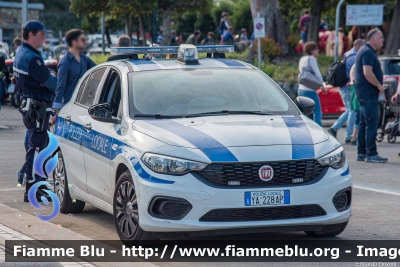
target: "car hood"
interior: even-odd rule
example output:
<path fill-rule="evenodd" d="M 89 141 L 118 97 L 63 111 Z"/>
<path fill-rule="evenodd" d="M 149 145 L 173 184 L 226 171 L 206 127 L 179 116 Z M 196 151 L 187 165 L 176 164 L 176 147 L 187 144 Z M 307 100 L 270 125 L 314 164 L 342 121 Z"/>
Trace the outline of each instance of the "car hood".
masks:
<path fill-rule="evenodd" d="M 170 145 L 183 147 L 204 149 L 211 148 L 255 146 L 284 145 L 314 145 L 325 141 L 329 138 L 324 129 L 304 116 L 277 116 L 243 115 L 226 115 L 224 116 L 215 116 L 177 119 L 154 119 L 136 120 L 133 124 L 133 129 Z"/>

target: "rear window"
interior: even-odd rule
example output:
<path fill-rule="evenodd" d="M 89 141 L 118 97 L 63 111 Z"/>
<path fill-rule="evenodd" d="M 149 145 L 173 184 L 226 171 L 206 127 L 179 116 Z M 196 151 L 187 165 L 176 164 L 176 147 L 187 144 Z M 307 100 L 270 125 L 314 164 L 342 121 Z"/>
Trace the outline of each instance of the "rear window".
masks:
<path fill-rule="evenodd" d="M 386 75 L 400 75 L 400 60 L 391 60 L 392 61 L 389 61 L 387 66 L 388 74 Z"/>

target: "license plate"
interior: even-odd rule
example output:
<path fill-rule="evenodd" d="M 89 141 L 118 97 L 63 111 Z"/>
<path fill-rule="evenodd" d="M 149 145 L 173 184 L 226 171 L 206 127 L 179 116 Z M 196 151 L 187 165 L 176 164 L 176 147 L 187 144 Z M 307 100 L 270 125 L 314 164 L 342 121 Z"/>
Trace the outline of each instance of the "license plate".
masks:
<path fill-rule="evenodd" d="M 290 204 L 290 190 L 275 190 L 273 191 L 261 191 L 249 192 L 245 192 L 245 206 L 276 205 L 286 204 Z"/>

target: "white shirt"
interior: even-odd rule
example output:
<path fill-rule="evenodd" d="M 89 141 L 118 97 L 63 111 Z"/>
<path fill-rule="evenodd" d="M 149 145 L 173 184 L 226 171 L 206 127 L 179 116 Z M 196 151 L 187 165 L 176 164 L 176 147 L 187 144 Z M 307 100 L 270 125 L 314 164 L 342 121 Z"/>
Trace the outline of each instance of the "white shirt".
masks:
<path fill-rule="evenodd" d="M 299 72 L 301 73 L 303 68 L 308 66 L 309 63 L 310 65 L 313 70 L 315 74 L 319 79 L 321 83 L 321 87 L 323 84 L 323 80 L 322 76 L 318 67 L 318 64 L 316 58 L 313 56 L 308 56 L 308 55 L 302 57 L 299 62 Z M 305 86 L 301 84 L 299 84 L 299 89 L 311 91 L 316 91 L 312 89 Z"/>

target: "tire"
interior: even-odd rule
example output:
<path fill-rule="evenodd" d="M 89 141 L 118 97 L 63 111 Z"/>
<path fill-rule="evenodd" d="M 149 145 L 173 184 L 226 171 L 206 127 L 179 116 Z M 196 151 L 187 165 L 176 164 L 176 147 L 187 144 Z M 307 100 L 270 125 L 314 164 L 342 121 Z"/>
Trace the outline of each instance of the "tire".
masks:
<path fill-rule="evenodd" d="M 395 143 L 396 141 L 396 136 L 391 134 L 387 136 L 387 141 L 390 143 Z"/>
<path fill-rule="evenodd" d="M 21 103 L 20 96 L 21 98 L 21 95 L 18 89 L 19 88 L 15 88 L 14 94 L 13 92 L 10 96 L 10 100 L 13 106 L 18 107 L 20 107 Z"/>
<path fill-rule="evenodd" d="M 53 172 L 54 191 L 58 198 L 60 202 L 60 212 L 65 214 L 72 213 L 77 213 L 82 212 L 85 206 L 85 202 L 78 200 L 72 199 L 69 192 L 67 176 L 65 169 L 64 159 L 60 150 L 59 149 L 58 156 L 58 162 L 56 167 Z"/>
<path fill-rule="evenodd" d="M 155 238 L 152 233 L 142 230 L 139 224 L 139 215 L 135 187 L 131 175 L 129 171 L 126 171 L 121 174 L 115 188 L 113 200 L 113 214 L 115 226 L 119 237 L 124 244 L 128 246 L 137 245 L 151 245 L 157 242 L 159 240 Z"/>
<path fill-rule="evenodd" d="M 348 221 L 340 224 L 338 224 L 324 226 L 324 230 L 322 231 L 305 231 L 306 234 L 310 236 L 317 237 L 333 237 L 338 235 L 342 233 L 345 229 L 348 223 Z"/>

